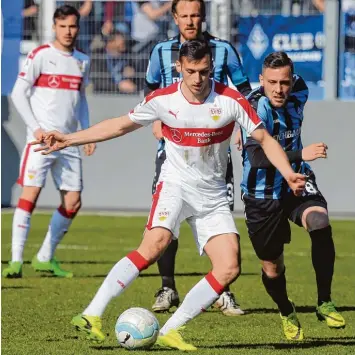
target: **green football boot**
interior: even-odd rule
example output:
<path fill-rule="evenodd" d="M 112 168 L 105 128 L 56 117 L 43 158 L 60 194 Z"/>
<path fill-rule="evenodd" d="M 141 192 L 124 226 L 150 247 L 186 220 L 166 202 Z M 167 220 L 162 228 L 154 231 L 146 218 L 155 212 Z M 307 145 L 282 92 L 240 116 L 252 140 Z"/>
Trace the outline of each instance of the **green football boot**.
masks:
<path fill-rule="evenodd" d="M 281 319 L 282 321 L 283 329 L 285 336 L 287 340 L 298 341 L 300 341 L 304 339 L 303 329 L 302 328 L 297 316 L 293 302 L 291 301 L 293 309 L 293 312 L 287 316 L 283 316 L 280 314 Z"/>
<path fill-rule="evenodd" d="M 321 321 L 326 321 L 327 324 L 329 328 L 334 328 L 336 329 L 345 328 L 346 323 L 344 318 L 343 317 L 336 309 L 334 303 L 330 301 L 331 302 L 324 302 L 319 306 L 317 306 L 316 311 L 317 318 Z"/>
<path fill-rule="evenodd" d="M 181 331 L 184 327 L 180 327 L 179 329 L 171 329 L 164 335 L 159 335 L 156 344 L 163 348 L 171 349 L 175 349 L 183 351 L 195 351 L 198 349 L 193 345 L 188 343 L 182 338 Z"/>
<path fill-rule="evenodd" d="M 76 329 L 76 330 L 86 334 L 86 339 L 87 339 L 94 343 L 101 343 L 105 340 L 105 336 L 101 330 L 102 328 L 101 318 L 97 316 L 90 316 L 80 314 L 72 318 L 71 323 Z"/>
<path fill-rule="evenodd" d="M 9 266 L 2 271 L 2 276 L 6 278 L 22 278 L 22 262 L 14 262 L 10 261 L 9 264 Z"/>
<path fill-rule="evenodd" d="M 52 273 L 52 274 L 57 277 L 70 278 L 74 277 L 72 272 L 61 269 L 57 260 L 54 258 L 47 262 L 40 262 L 37 257 L 38 256 L 34 256 L 34 257 L 31 264 L 35 271 L 46 272 Z"/>

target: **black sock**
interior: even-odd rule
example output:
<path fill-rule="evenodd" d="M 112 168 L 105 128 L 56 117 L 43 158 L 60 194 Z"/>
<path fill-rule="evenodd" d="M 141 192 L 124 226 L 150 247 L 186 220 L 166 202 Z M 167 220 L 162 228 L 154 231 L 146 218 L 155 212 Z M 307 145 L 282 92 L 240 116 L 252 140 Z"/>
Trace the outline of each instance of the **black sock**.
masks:
<path fill-rule="evenodd" d="M 158 261 L 158 266 L 159 272 L 162 278 L 162 287 L 168 287 L 174 290 L 176 290 L 174 275 L 175 267 L 175 258 L 177 253 L 178 245 L 178 240 L 172 240 L 168 247 L 164 253 Z"/>
<path fill-rule="evenodd" d="M 309 232 L 311 238 L 312 244 L 312 261 L 316 276 L 317 287 L 318 291 L 318 306 L 322 303 L 331 301 L 331 287 L 334 269 L 335 255 L 335 249 L 333 240 L 332 235 L 332 231 L 331 226 L 327 226 L 327 227 Z"/>
<path fill-rule="evenodd" d="M 269 278 L 262 269 L 262 280 L 266 290 L 273 300 L 277 305 L 280 311 L 283 316 L 287 316 L 293 312 L 293 307 L 291 303 L 288 298 L 286 287 L 285 268 L 280 276 L 276 278 Z"/>

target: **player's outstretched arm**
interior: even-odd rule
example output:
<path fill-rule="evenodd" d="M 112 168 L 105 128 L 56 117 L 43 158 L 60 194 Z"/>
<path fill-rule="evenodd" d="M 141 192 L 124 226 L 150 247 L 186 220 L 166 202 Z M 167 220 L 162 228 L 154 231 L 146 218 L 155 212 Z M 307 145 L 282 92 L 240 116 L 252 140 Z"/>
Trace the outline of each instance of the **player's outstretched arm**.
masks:
<path fill-rule="evenodd" d="M 42 151 L 42 154 L 46 155 L 52 152 L 60 150 L 70 146 L 76 146 L 109 140 L 114 138 L 122 136 L 143 126 L 133 122 L 127 115 L 119 117 L 105 120 L 87 129 L 69 134 L 63 134 L 57 131 L 53 131 L 46 133 L 42 140 L 38 140 L 31 143 L 32 145 L 41 144 L 43 145 L 35 150 L 37 151 Z"/>
<path fill-rule="evenodd" d="M 268 132 L 263 128 L 258 128 L 251 133 L 252 138 L 259 142 L 265 153 L 267 157 L 273 165 L 277 168 L 288 183 L 290 187 L 296 195 L 300 195 L 303 191 L 305 186 L 305 176 L 294 172 L 285 153 L 282 148 L 276 140 L 272 138 Z"/>

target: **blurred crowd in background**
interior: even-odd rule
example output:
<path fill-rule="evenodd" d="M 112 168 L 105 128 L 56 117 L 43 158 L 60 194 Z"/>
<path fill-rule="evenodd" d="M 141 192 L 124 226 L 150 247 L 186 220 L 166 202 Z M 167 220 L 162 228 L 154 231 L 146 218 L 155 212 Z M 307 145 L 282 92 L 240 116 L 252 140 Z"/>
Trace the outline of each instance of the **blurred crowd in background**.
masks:
<path fill-rule="evenodd" d="M 113 93 L 132 94 L 140 92 L 143 88 L 145 73 L 151 49 L 157 42 L 174 36 L 178 33 L 170 12 L 171 2 L 155 0 L 151 1 L 104 1 L 87 0 L 83 1 L 56 1 L 56 6 L 69 4 L 77 8 L 81 14 L 80 31 L 77 47 L 91 56 L 91 80 L 90 89 L 94 93 Z M 319 15 L 324 12 L 325 0 L 232 0 L 232 5 L 230 39 L 238 50 L 239 44 L 239 22 L 242 17 L 255 17 L 259 15 L 275 15 L 298 16 Z M 36 46 L 41 43 L 40 32 L 41 20 L 41 2 L 48 0 L 25 0 L 23 12 L 23 40 Z M 348 61 L 353 61 L 355 71 L 355 0 L 343 0 L 343 6 L 348 6 L 353 17 L 350 16 L 349 33 L 345 35 L 345 52 L 349 53 Z M 206 1 L 207 9 L 206 30 L 210 20 L 210 2 Z"/>

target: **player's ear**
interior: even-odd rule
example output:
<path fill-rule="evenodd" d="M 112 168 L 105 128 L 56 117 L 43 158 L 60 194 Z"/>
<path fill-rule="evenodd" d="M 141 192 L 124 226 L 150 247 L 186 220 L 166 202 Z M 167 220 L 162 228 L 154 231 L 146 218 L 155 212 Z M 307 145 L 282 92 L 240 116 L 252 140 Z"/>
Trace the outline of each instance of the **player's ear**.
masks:
<path fill-rule="evenodd" d="M 181 73 L 182 69 L 181 68 L 181 63 L 178 59 L 176 62 L 176 68 L 177 72 Z"/>
<path fill-rule="evenodd" d="M 261 74 L 259 74 L 259 81 L 261 86 L 265 85 L 264 84 L 264 82 L 263 75 Z"/>

